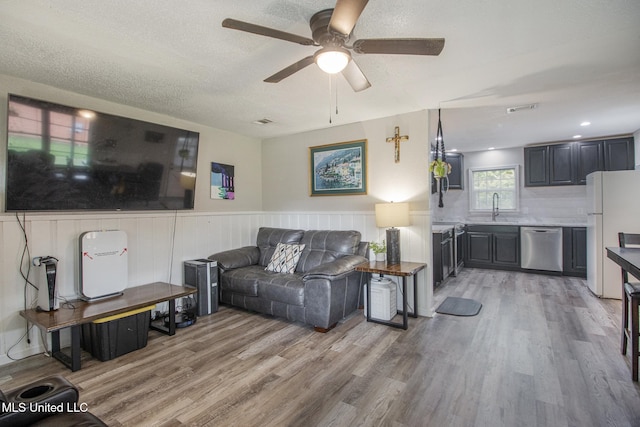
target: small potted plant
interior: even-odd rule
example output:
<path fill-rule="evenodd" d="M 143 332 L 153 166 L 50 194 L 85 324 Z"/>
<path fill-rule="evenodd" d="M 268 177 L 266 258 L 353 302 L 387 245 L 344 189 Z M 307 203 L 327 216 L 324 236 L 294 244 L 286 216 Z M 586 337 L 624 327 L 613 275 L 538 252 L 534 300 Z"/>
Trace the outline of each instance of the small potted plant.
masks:
<path fill-rule="evenodd" d="M 384 261 L 386 256 L 386 244 L 384 239 L 381 243 L 373 242 L 370 243 L 370 247 L 373 252 L 374 252 L 376 261 Z"/>
<path fill-rule="evenodd" d="M 433 173 L 435 179 L 439 179 L 444 178 L 451 173 L 452 168 L 450 164 L 440 159 L 431 162 L 429 168 L 429 172 Z"/>

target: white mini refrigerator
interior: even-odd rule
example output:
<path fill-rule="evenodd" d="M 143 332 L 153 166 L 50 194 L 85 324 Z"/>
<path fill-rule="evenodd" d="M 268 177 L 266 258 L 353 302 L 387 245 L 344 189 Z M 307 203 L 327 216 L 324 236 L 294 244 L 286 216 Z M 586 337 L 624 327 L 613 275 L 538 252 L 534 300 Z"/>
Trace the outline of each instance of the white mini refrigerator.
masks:
<path fill-rule="evenodd" d="M 618 232 L 633 233 L 640 233 L 640 170 L 593 172 L 587 176 L 587 282 L 589 288 L 597 297 L 622 299 L 621 268 L 608 258 L 606 252 L 606 247 L 618 247 Z"/>

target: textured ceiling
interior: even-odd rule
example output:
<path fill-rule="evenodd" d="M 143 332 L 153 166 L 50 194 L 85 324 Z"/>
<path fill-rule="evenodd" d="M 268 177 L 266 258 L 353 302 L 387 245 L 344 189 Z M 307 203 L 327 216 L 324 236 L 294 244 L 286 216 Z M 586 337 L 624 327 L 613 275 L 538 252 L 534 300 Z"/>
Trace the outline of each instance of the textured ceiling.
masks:
<path fill-rule="evenodd" d="M 523 0 L 404 0 L 370 1 L 356 25 L 354 38 L 443 37 L 447 40 L 441 56 L 352 55 L 373 86 L 356 94 L 339 74 L 332 83 L 337 92 L 339 115 L 330 106 L 329 77 L 312 65 L 274 85 L 262 80 L 318 49 L 220 27 L 223 19 L 229 17 L 310 37 L 308 21 L 314 12 L 335 6 L 332 0 L 181 1 L 169 0 L 0 0 L 0 73 L 254 137 L 267 138 L 427 109 L 441 108 L 446 145 L 465 151 L 568 139 L 577 133 L 590 137 L 630 133 L 640 129 L 640 0 Z M 506 115 L 506 107 L 537 102 L 538 109 Z M 263 126 L 251 123 L 264 117 L 274 122 Z M 593 123 L 585 129 L 578 126 L 584 119 Z"/>

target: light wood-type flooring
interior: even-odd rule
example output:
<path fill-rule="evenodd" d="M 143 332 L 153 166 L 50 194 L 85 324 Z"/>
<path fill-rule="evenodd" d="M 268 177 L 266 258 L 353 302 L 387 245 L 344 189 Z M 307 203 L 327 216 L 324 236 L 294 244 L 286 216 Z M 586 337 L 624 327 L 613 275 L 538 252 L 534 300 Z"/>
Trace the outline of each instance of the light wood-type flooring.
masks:
<path fill-rule="evenodd" d="M 467 268 L 435 291 L 436 306 L 448 295 L 479 300 L 484 306 L 476 317 L 458 317 L 438 314 L 431 318 L 411 319 L 408 331 L 366 322 L 360 310 L 326 334 L 314 332 L 312 328 L 226 307 L 170 337 L 151 331 L 147 347 L 104 363 L 83 352 L 83 369 L 73 374 L 56 361 L 41 355 L 0 367 L 0 388 L 7 390 L 51 374 L 61 374 L 80 388 L 80 401 L 110 426 L 441 426 L 640 426 L 640 385 L 631 381 L 629 362 L 619 351 L 620 300 L 600 300 L 589 293 L 582 279 Z"/>

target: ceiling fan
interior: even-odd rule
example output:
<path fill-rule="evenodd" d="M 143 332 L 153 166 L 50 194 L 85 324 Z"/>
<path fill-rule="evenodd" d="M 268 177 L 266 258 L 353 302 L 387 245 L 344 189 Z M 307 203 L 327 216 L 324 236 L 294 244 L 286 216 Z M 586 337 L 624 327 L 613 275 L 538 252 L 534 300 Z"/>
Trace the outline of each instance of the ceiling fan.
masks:
<path fill-rule="evenodd" d="M 369 0 L 337 0 L 335 8 L 323 10 L 316 13 L 310 18 L 311 38 L 228 18 L 221 23 L 223 27 L 279 39 L 303 45 L 321 47 L 312 55 L 306 57 L 283 69 L 264 80 L 265 82 L 276 83 L 315 62 L 324 71 L 331 74 L 341 72 L 356 93 L 372 86 L 351 56 L 350 50 L 358 54 L 382 54 L 439 55 L 444 46 L 445 38 L 395 38 L 359 39 L 348 45 L 354 27 Z"/>

